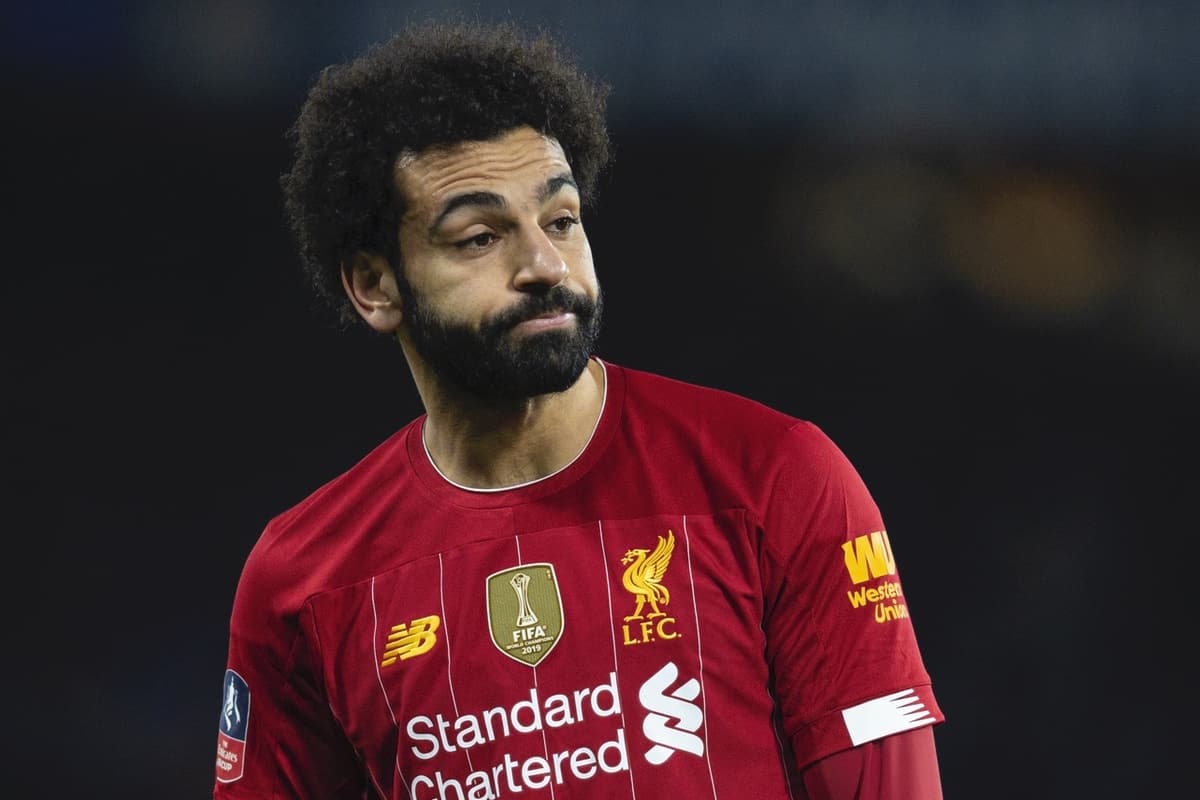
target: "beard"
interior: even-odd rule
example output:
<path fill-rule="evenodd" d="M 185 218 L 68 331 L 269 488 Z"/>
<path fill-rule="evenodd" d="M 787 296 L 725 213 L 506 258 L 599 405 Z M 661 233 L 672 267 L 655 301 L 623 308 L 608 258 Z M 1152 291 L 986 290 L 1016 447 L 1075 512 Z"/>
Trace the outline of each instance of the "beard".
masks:
<path fill-rule="evenodd" d="M 409 331 L 415 349 L 437 375 L 460 390 L 485 400 L 501 402 L 523 400 L 546 394 L 564 391 L 572 386 L 586 367 L 599 335 L 603 305 L 600 294 L 595 301 L 574 293 L 559 284 L 539 294 L 529 294 L 514 306 L 486 320 L 478 329 L 445 318 L 428 307 L 407 281 L 399 280 L 399 288 L 408 318 Z M 570 311 L 577 318 L 574 328 L 544 331 L 518 337 L 513 330 L 518 324 L 540 315 Z"/>

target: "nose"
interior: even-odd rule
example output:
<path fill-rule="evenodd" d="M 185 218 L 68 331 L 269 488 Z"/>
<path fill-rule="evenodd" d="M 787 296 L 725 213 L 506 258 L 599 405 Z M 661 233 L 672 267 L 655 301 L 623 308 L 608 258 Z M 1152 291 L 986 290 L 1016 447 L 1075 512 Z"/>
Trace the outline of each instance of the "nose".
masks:
<path fill-rule="evenodd" d="M 517 289 L 526 290 L 542 287 L 553 287 L 565 281 L 569 273 L 569 266 L 558 248 L 541 227 L 537 227 L 522 237 L 522 246 L 518 255 L 519 267 L 514 277 L 514 283 Z"/>

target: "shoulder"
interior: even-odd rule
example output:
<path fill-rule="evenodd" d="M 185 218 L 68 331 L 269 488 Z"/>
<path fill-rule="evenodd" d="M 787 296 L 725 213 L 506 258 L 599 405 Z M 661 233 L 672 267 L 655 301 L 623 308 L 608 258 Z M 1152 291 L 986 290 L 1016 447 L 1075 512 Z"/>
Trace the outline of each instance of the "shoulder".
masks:
<path fill-rule="evenodd" d="M 308 597 L 336 583 L 352 561 L 349 557 L 357 543 L 353 531 L 364 513 L 385 491 L 405 484 L 404 475 L 409 471 L 406 444 L 409 433 L 420 423 L 418 418 L 385 440 L 351 467 L 315 490 L 302 500 L 269 520 L 247 557 L 239 583 L 239 593 L 247 593 L 282 611 L 298 607 Z"/>
<path fill-rule="evenodd" d="M 832 479 L 838 479 L 850 468 L 840 450 L 817 424 L 735 393 L 626 368 L 622 371 L 626 383 L 623 418 L 627 446 L 645 468 L 662 467 L 654 473 L 671 475 L 684 484 L 694 484 L 698 473 L 705 478 L 699 483 L 709 492 L 719 491 L 721 502 L 743 505 L 760 517 L 773 503 L 802 487 L 805 494 L 817 491 Z"/>
<path fill-rule="evenodd" d="M 780 449 L 789 453 L 806 452 L 823 461 L 835 447 L 828 437 L 814 422 L 792 415 L 740 394 L 625 367 L 617 367 L 622 371 L 626 384 L 626 413 L 634 423 L 656 428 L 681 429 L 706 440 L 737 448 L 751 448 L 764 453 Z"/>

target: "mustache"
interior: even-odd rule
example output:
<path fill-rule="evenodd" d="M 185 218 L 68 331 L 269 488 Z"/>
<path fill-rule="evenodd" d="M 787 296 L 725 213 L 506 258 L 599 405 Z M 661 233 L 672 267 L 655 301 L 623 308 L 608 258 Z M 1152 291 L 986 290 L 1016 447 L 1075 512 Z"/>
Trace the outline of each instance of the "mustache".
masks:
<path fill-rule="evenodd" d="M 525 321 L 542 315 L 568 312 L 573 313 L 583 321 L 594 313 L 595 303 L 587 297 L 573 292 L 560 285 L 553 287 L 544 293 L 528 295 L 512 307 L 494 316 L 487 324 L 488 330 L 497 332 L 505 331 Z"/>

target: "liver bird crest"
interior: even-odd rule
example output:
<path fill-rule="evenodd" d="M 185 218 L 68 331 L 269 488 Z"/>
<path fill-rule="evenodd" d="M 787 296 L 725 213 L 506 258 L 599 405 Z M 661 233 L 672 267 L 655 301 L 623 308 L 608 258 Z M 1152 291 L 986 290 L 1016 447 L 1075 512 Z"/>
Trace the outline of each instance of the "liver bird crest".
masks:
<path fill-rule="evenodd" d="M 666 612 L 660 609 L 659 604 L 666 605 L 670 602 L 670 591 L 660 583 L 668 566 L 674 549 L 675 539 L 672 531 L 668 530 L 667 537 L 658 536 L 658 543 L 653 552 L 640 548 L 627 550 L 620 562 L 628 565 L 622 578 L 623 586 L 636 597 L 636 607 L 632 615 L 624 617 L 625 621 L 643 618 L 642 612 L 647 602 L 652 606 L 648 618 L 665 616 Z"/>

